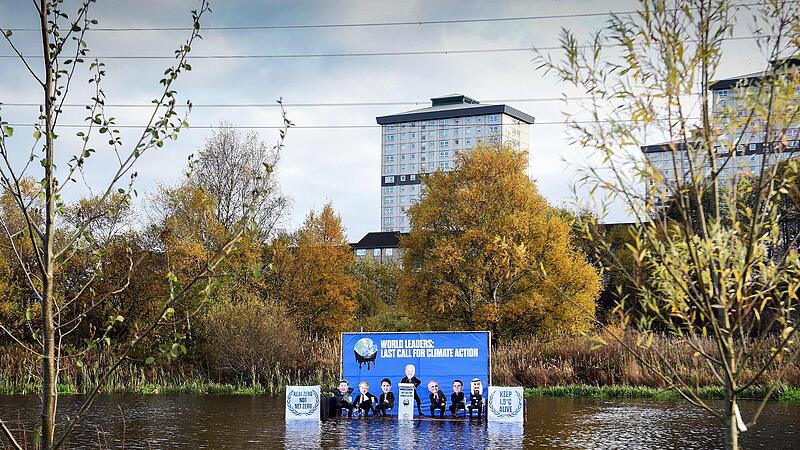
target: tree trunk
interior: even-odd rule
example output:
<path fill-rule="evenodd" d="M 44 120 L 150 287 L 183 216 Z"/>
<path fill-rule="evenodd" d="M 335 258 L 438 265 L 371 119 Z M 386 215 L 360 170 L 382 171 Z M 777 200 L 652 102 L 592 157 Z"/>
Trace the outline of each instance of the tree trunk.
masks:
<path fill-rule="evenodd" d="M 739 431 L 737 423 L 736 410 L 736 399 L 726 399 L 726 405 L 724 409 L 723 418 L 725 438 L 725 450 L 738 450 L 738 439 Z"/>
<path fill-rule="evenodd" d="M 42 336 L 43 346 L 42 379 L 41 448 L 46 450 L 52 448 L 54 441 L 57 394 L 57 377 L 53 293 L 54 271 L 53 248 L 55 213 L 55 196 L 54 157 L 53 151 L 55 134 L 53 129 L 54 97 L 54 77 L 47 21 L 49 6 L 47 0 L 40 0 L 40 21 L 44 60 L 45 81 L 44 85 L 45 107 L 45 162 L 44 192 L 46 204 L 45 227 L 43 233 L 42 266 Z"/>

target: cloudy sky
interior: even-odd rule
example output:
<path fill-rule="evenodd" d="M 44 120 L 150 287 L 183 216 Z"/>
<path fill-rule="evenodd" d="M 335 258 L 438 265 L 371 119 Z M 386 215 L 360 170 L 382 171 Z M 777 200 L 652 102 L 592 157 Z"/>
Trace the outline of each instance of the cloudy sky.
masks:
<path fill-rule="evenodd" d="M 357 240 L 367 232 L 379 229 L 380 132 L 374 117 L 426 106 L 431 97 L 457 92 L 482 100 L 501 99 L 544 123 L 530 127 L 530 175 L 553 205 L 570 204 L 576 162 L 584 150 L 569 145 L 565 127 L 560 123 L 565 105 L 557 101 L 527 101 L 574 93 L 535 68 L 533 52 L 400 56 L 210 59 L 192 59 L 193 70 L 177 83 L 180 100 L 191 99 L 194 104 L 267 104 L 282 96 L 286 103 L 421 102 L 417 105 L 287 107 L 288 117 L 300 127 L 290 130 L 278 170 L 282 191 L 292 199 L 292 209 L 282 226 L 294 228 L 312 208 L 317 209 L 330 200 L 341 215 L 350 240 Z M 262 30 L 207 30 L 194 49 L 194 55 L 267 55 L 382 52 L 547 47 L 556 45 L 560 27 L 568 27 L 583 37 L 604 24 L 608 16 L 513 21 L 376 27 L 303 28 Z M 211 2 L 213 12 L 202 19 L 203 25 L 213 27 L 388 22 L 600 13 L 635 9 L 636 3 L 619 1 L 408 1 L 261 1 L 231 0 Z M 90 14 L 100 21 L 99 27 L 153 28 L 191 26 L 189 11 L 198 5 L 195 1 L 99 0 Z M 157 94 L 162 73 L 171 60 L 105 60 L 108 75 L 104 85 L 109 104 L 146 104 Z M 145 55 L 168 55 L 189 34 L 185 31 L 151 31 L 105 32 L 90 32 L 87 40 L 94 56 Z M 138 165 L 138 192 L 151 192 L 157 184 L 174 182 L 183 172 L 188 155 L 197 151 L 209 129 L 193 128 L 163 149 L 145 156 Z M 224 120 L 241 127 L 281 125 L 276 107 L 233 108 L 197 106 L 188 120 L 193 127 L 211 127 Z M 23 66 L 15 59 L 1 58 L 0 63 L 0 103 L 40 103 L 40 95 Z M 731 76 L 763 69 L 763 61 L 752 42 L 737 41 L 723 60 L 719 76 Z M 30 1 L 0 0 L 0 27 L 35 28 L 36 18 Z M 100 185 L 113 165 L 114 156 L 107 151 L 99 155 L 87 172 L 86 185 Z M 5 105 L 0 113 L 10 123 L 35 123 L 36 108 Z M 108 108 L 119 124 L 136 125 L 144 122 L 148 110 L 141 108 Z M 23 53 L 33 55 L 40 49 L 35 32 L 19 30 L 12 36 Z M 22 156 L 30 147 L 31 128 L 18 128 L 14 143 Z M 86 103 L 88 90 L 83 76 L 68 103 Z M 81 123 L 85 112 L 79 108 L 69 108 L 61 124 Z M 260 128 L 259 135 L 267 142 L 275 142 L 277 131 Z M 356 125 L 360 128 L 302 128 L 302 126 Z M 66 138 L 61 144 L 66 156 L 75 143 Z M 11 55 L 11 49 L 0 41 L 0 55 Z M 611 217 L 622 221 L 626 214 L 620 209 Z M 132 130 L 126 130 L 126 141 L 133 137 Z M 86 195 L 77 188 L 70 195 Z"/>

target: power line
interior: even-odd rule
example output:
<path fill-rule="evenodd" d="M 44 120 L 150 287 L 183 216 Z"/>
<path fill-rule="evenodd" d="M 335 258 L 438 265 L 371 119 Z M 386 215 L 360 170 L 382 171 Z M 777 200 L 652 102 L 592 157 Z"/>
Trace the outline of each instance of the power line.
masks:
<path fill-rule="evenodd" d="M 639 12 L 634 10 L 627 11 L 615 11 L 582 13 L 496 17 L 402 21 L 306 24 L 263 25 L 241 26 L 214 26 L 202 27 L 203 30 L 220 31 L 243 31 L 266 30 L 351 28 L 414 26 L 437 25 L 464 24 L 523 21 L 550 20 L 573 18 L 580 18 L 603 17 L 615 15 L 631 15 Z M 89 31 L 108 32 L 136 32 L 159 31 L 191 31 L 192 27 L 98 27 L 89 29 Z M 4 28 L 15 32 L 41 32 L 38 28 Z M 731 5 L 736 8 L 743 7 L 758 6 L 762 3 L 744 3 Z M 796 3 L 796 1 L 790 1 L 789 3 Z"/>
<path fill-rule="evenodd" d="M 307 102 L 295 103 L 236 103 L 219 104 L 207 103 L 193 103 L 191 108 L 256 108 L 303 107 L 357 107 L 390 106 L 425 106 L 430 105 L 430 100 L 423 101 L 397 101 L 375 102 L 347 102 L 311 103 Z M 480 102 L 488 104 L 495 103 L 518 103 L 551 102 L 570 100 L 587 100 L 591 97 L 543 97 L 541 98 L 497 99 L 481 99 Z M 115 108 L 152 108 L 154 104 L 143 104 L 121 103 L 119 104 L 105 104 L 104 107 Z M 0 102 L 0 107 L 39 107 L 42 103 L 30 102 Z M 88 104 L 73 103 L 63 105 L 63 107 L 81 107 L 92 106 Z M 176 108 L 185 108 L 189 105 L 181 105 L 175 104 Z"/>
<path fill-rule="evenodd" d="M 348 129 L 379 129 L 383 125 L 361 125 L 357 124 L 329 125 L 294 125 L 289 128 L 294 129 L 335 130 Z M 643 120 L 593 120 L 571 121 L 567 123 L 563 121 L 537 121 L 529 126 L 548 125 L 568 125 L 572 123 L 579 124 L 608 123 L 612 122 L 619 123 L 631 123 L 646 122 Z M 213 125 L 192 125 L 187 129 L 214 129 L 225 128 L 251 130 L 268 129 L 284 129 L 284 126 L 262 125 L 234 125 L 222 127 Z M 88 127 L 88 125 L 72 124 L 59 124 L 56 128 L 73 128 L 80 129 Z M 127 129 L 142 129 L 144 126 L 134 125 L 115 125 L 109 128 Z M 32 128 L 36 125 L 23 123 L 8 123 L 10 127 Z M 671 119 L 654 119 L 649 122 L 663 122 Z M 690 117 L 684 120 L 697 120 L 700 118 Z M 459 128 L 463 128 L 468 125 L 460 125 Z M 452 126 L 448 128 L 456 128 Z"/>
<path fill-rule="evenodd" d="M 494 53 L 507 53 L 541 51 L 561 50 L 563 46 L 497 48 L 483 49 L 428 50 L 404 51 L 362 52 L 280 54 L 237 54 L 201 55 L 189 55 L 187 59 L 218 59 L 222 60 L 229 59 L 291 59 L 337 57 L 374 57 L 397 56 L 439 56 Z M 105 55 L 103 56 L 92 56 L 91 59 L 113 60 L 173 60 L 176 56 L 156 55 Z M 725 38 L 721 40 L 729 41 L 750 40 L 768 37 L 751 35 Z M 575 46 L 579 49 L 591 49 L 594 45 L 587 44 Z M 23 55 L 23 57 L 33 59 L 43 59 L 44 55 L 33 55 L 29 56 Z M 20 58 L 16 55 L 0 55 L 0 58 Z M 60 59 L 74 59 L 74 56 L 59 56 Z M 623 44 L 613 44 L 608 47 L 618 47 Z"/>

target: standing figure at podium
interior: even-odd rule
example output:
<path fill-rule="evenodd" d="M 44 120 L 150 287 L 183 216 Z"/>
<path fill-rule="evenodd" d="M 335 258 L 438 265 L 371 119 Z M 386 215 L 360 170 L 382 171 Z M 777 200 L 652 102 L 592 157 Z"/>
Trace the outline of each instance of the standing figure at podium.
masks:
<path fill-rule="evenodd" d="M 421 400 L 416 390 L 421 383 L 421 381 L 415 375 L 416 370 L 414 364 L 408 364 L 405 368 L 405 374 L 406 376 L 401 379 L 401 383 L 413 383 L 415 387 L 414 395 L 414 399 L 416 404 L 419 416 L 424 416 L 421 409 Z"/>

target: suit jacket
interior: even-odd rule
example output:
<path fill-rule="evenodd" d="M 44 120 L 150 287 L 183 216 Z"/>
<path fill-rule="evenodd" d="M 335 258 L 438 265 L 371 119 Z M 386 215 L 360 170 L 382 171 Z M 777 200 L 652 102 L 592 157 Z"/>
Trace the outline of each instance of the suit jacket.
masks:
<path fill-rule="evenodd" d="M 446 398 L 445 394 L 441 391 L 437 391 L 436 395 L 432 393 L 429 396 L 431 405 L 438 408 L 444 407 L 446 404 Z"/>

